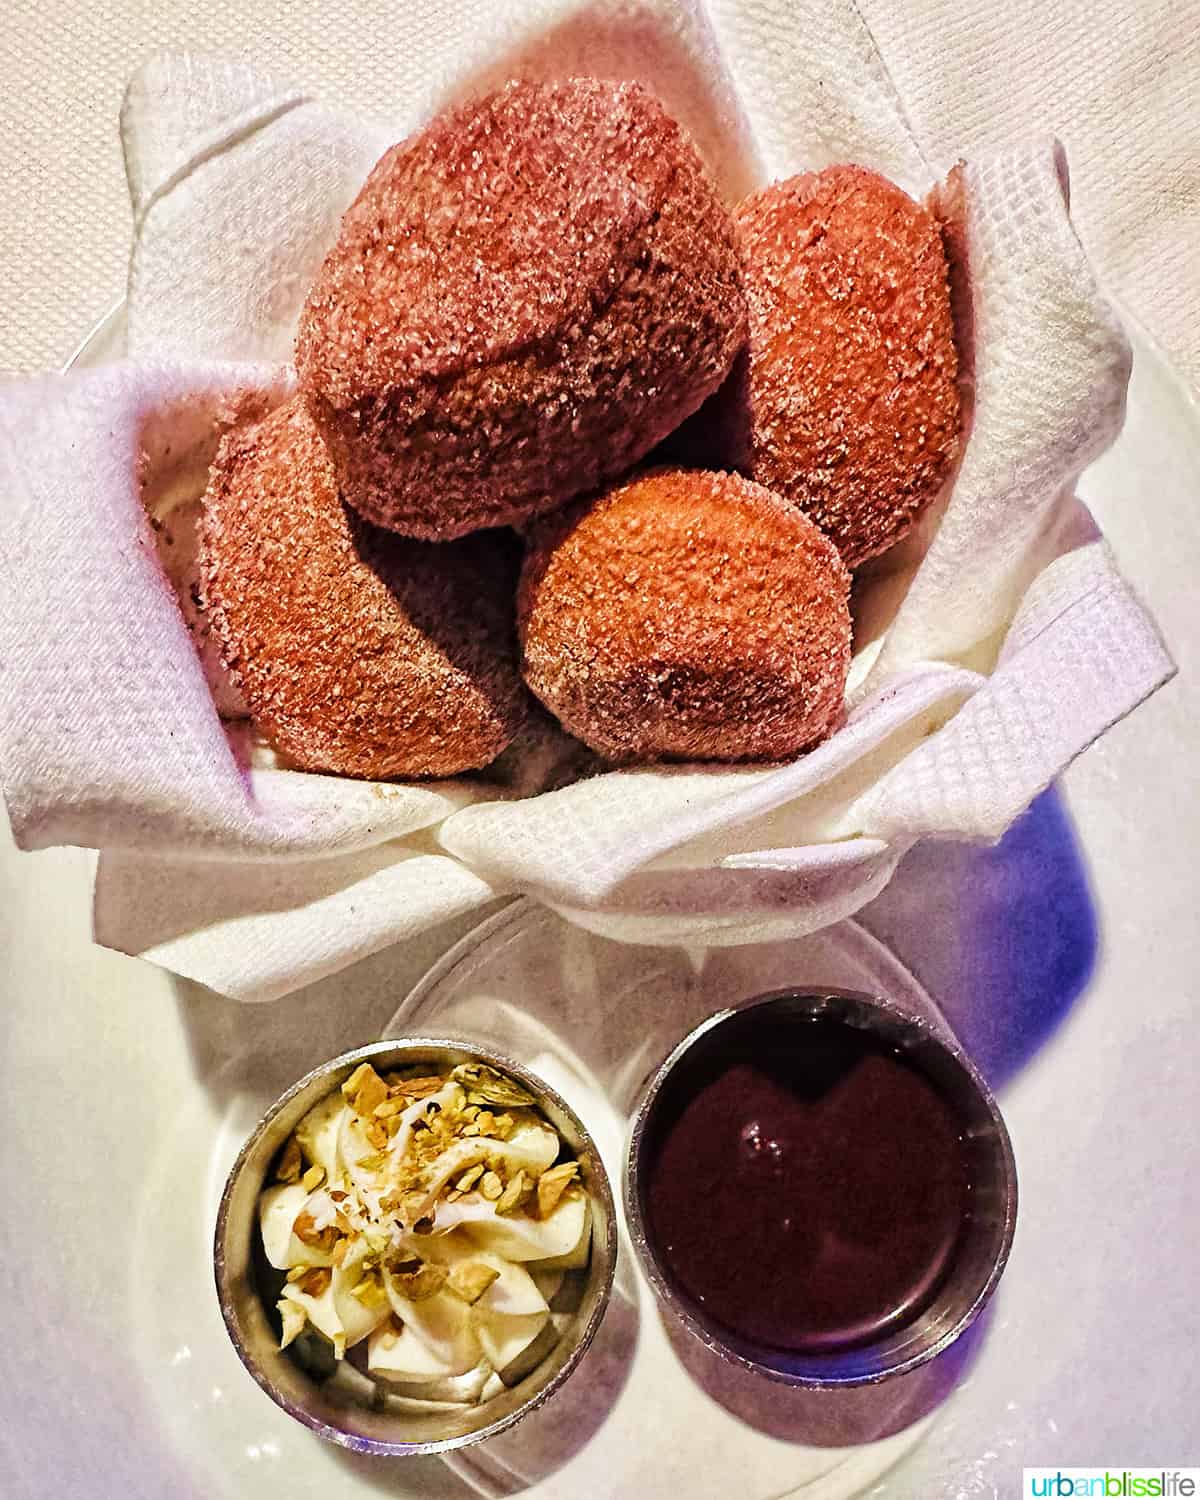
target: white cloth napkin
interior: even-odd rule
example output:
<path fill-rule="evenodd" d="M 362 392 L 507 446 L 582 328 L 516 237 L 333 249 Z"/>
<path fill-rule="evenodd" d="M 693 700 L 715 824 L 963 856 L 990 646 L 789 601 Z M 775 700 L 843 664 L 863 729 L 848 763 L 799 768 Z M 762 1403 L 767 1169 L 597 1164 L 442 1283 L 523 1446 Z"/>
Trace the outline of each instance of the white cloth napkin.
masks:
<path fill-rule="evenodd" d="M 958 183 L 975 339 L 975 425 L 948 507 L 864 579 L 846 726 L 816 751 L 784 769 L 687 767 L 614 772 L 519 800 L 475 778 L 431 786 L 380 786 L 263 767 L 245 757 L 243 731 L 224 731 L 143 514 L 195 494 L 211 452 L 211 418 L 220 402 L 249 389 L 272 401 L 288 390 L 292 331 L 307 282 L 372 160 L 448 95 L 517 73 L 591 72 L 643 78 L 690 127 L 731 194 L 765 178 L 839 159 L 860 160 L 923 192 L 933 175 L 852 0 L 706 9 L 659 0 L 549 1 L 477 9 L 460 0 L 441 6 L 442 67 L 399 77 L 382 126 L 359 123 L 233 65 L 180 56 L 155 59 L 132 82 L 122 120 L 136 224 L 128 313 L 129 363 L 0 391 L 0 729 L 5 797 L 19 844 L 80 843 L 100 847 L 95 917 L 97 939 L 244 998 L 273 998 L 436 921 L 503 894 L 528 891 L 585 926 L 623 940 L 725 944 L 804 933 L 850 913 L 879 891 L 912 841 L 927 835 L 993 840 L 1073 757 L 1174 671 L 1151 620 L 1128 590 L 1072 490 L 1078 473 L 1119 430 L 1129 349 L 1067 218 L 1060 157 L 1051 143 L 1012 146 L 971 159 Z"/>

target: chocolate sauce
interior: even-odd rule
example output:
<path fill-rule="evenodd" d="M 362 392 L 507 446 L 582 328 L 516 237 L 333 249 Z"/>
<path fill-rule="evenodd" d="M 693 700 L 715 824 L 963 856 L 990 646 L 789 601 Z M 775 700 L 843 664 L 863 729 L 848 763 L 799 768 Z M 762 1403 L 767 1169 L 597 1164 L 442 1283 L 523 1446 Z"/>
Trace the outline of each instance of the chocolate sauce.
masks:
<path fill-rule="evenodd" d="M 701 1315 L 755 1343 L 798 1352 L 833 1350 L 869 1341 L 914 1318 L 932 1299 L 952 1261 L 970 1204 L 968 1164 L 960 1119 L 934 1083 L 909 1058 L 875 1033 L 818 1015 L 739 1025 L 714 1048 L 684 1062 L 663 1086 L 649 1131 L 644 1200 L 647 1230 L 668 1273 Z"/>

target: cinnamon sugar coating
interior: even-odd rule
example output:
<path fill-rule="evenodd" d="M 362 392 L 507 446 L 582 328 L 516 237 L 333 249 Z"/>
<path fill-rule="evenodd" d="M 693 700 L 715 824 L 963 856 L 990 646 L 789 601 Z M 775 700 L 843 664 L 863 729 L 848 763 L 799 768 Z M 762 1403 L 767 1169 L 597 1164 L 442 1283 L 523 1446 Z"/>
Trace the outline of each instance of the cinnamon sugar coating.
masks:
<path fill-rule="evenodd" d="M 537 523 L 532 527 L 517 600 L 525 682 L 570 733 L 613 760 L 782 761 L 815 744 L 829 732 L 840 715 L 850 655 L 849 576 L 832 543 L 795 507 L 738 475 L 666 469 L 653 471 Z"/>
<path fill-rule="evenodd" d="M 426 129 L 385 153 L 349 211 L 301 314 L 296 356 L 302 391 L 332 455 L 345 498 L 370 520 L 408 535 L 443 540 L 483 527 L 520 523 L 622 473 L 701 404 L 722 380 L 745 337 L 746 315 L 733 225 L 695 148 L 652 96 L 634 83 L 579 79 L 518 83 L 438 116 Z"/>
<path fill-rule="evenodd" d="M 734 212 L 743 254 L 750 329 L 749 346 L 723 388 L 669 443 L 663 454 L 679 461 L 734 466 L 795 503 L 835 541 L 851 568 L 896 543 L 945 484 L 958 455 L 961 420 L 947 265 L 939 227 L 932 215 L 886 179 L 859 166 L 839 166 L 781 181 L 745 199 Z"/>
<path fill-rule="evenodd" d="M 442 547 L 406 539 L 372 528 L 342 503 L 325 447 L 298 396 L 260 421 L 226 435 L 211 471 L 204 509 L 201 564 L 205 601 L 226 661 L 263 736 L 301 768 L 372 779 L 449 775 L 486 765 L 505 748 L 523 721 L 526 700 L 516 667 L 512 609 L 517 557 L 511 537 L 486 534 Z"/>

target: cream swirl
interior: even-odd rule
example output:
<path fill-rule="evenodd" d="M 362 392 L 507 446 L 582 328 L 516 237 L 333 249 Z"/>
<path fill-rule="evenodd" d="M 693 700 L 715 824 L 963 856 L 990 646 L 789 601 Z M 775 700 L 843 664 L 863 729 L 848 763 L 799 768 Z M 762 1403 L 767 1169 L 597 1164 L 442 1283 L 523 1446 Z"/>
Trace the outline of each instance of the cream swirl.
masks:
<path fill-rule="evenodd" d="M 367 1357 L 354 1363 L 395 1392 L 415 1400 L 470 1404 L 485 1400 L 535 1367 L 557 1340 L 559 1320 L 551 1310 L 565 1274 L 586 1267 L 590 1248 L 590 1206 L 573 1161 L 526 1091 L 499 1072 L 470 1063 L 443 1075 L 380 1074 L 364 1063 L 342 1087 L 308 1111 L 279 1155 L 275 1183 L 260 1194 L 260 1226 L 266 1260 L 287 1277 L 277 1304 L 282 1323 L 281 1347 L 313 1332 L 330 1345 L 337 1360 L 365 1340 Z"/>

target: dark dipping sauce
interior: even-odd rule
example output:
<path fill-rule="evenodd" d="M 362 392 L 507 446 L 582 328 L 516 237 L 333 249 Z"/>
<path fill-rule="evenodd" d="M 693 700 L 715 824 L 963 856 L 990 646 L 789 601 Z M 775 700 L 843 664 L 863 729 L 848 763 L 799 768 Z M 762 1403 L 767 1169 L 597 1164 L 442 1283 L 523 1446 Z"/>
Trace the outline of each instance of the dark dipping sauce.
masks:
<path fill-rule="evenodd" d="M 689 1058 L 671 1074 L 654 1106 L 642 1196 L 647 1231 L 665 1271 L 702 1316 L 754 1343 L 800 1353 L 838 1350 L 871 1341 L 912 1320 L 930 1303 L 951 1265 L 970 1209 L 969 1165 L 961 1118 L 930 1078 L 884 1037 L 836 1019 L 817 1016 L 752 1021 Z"/>

